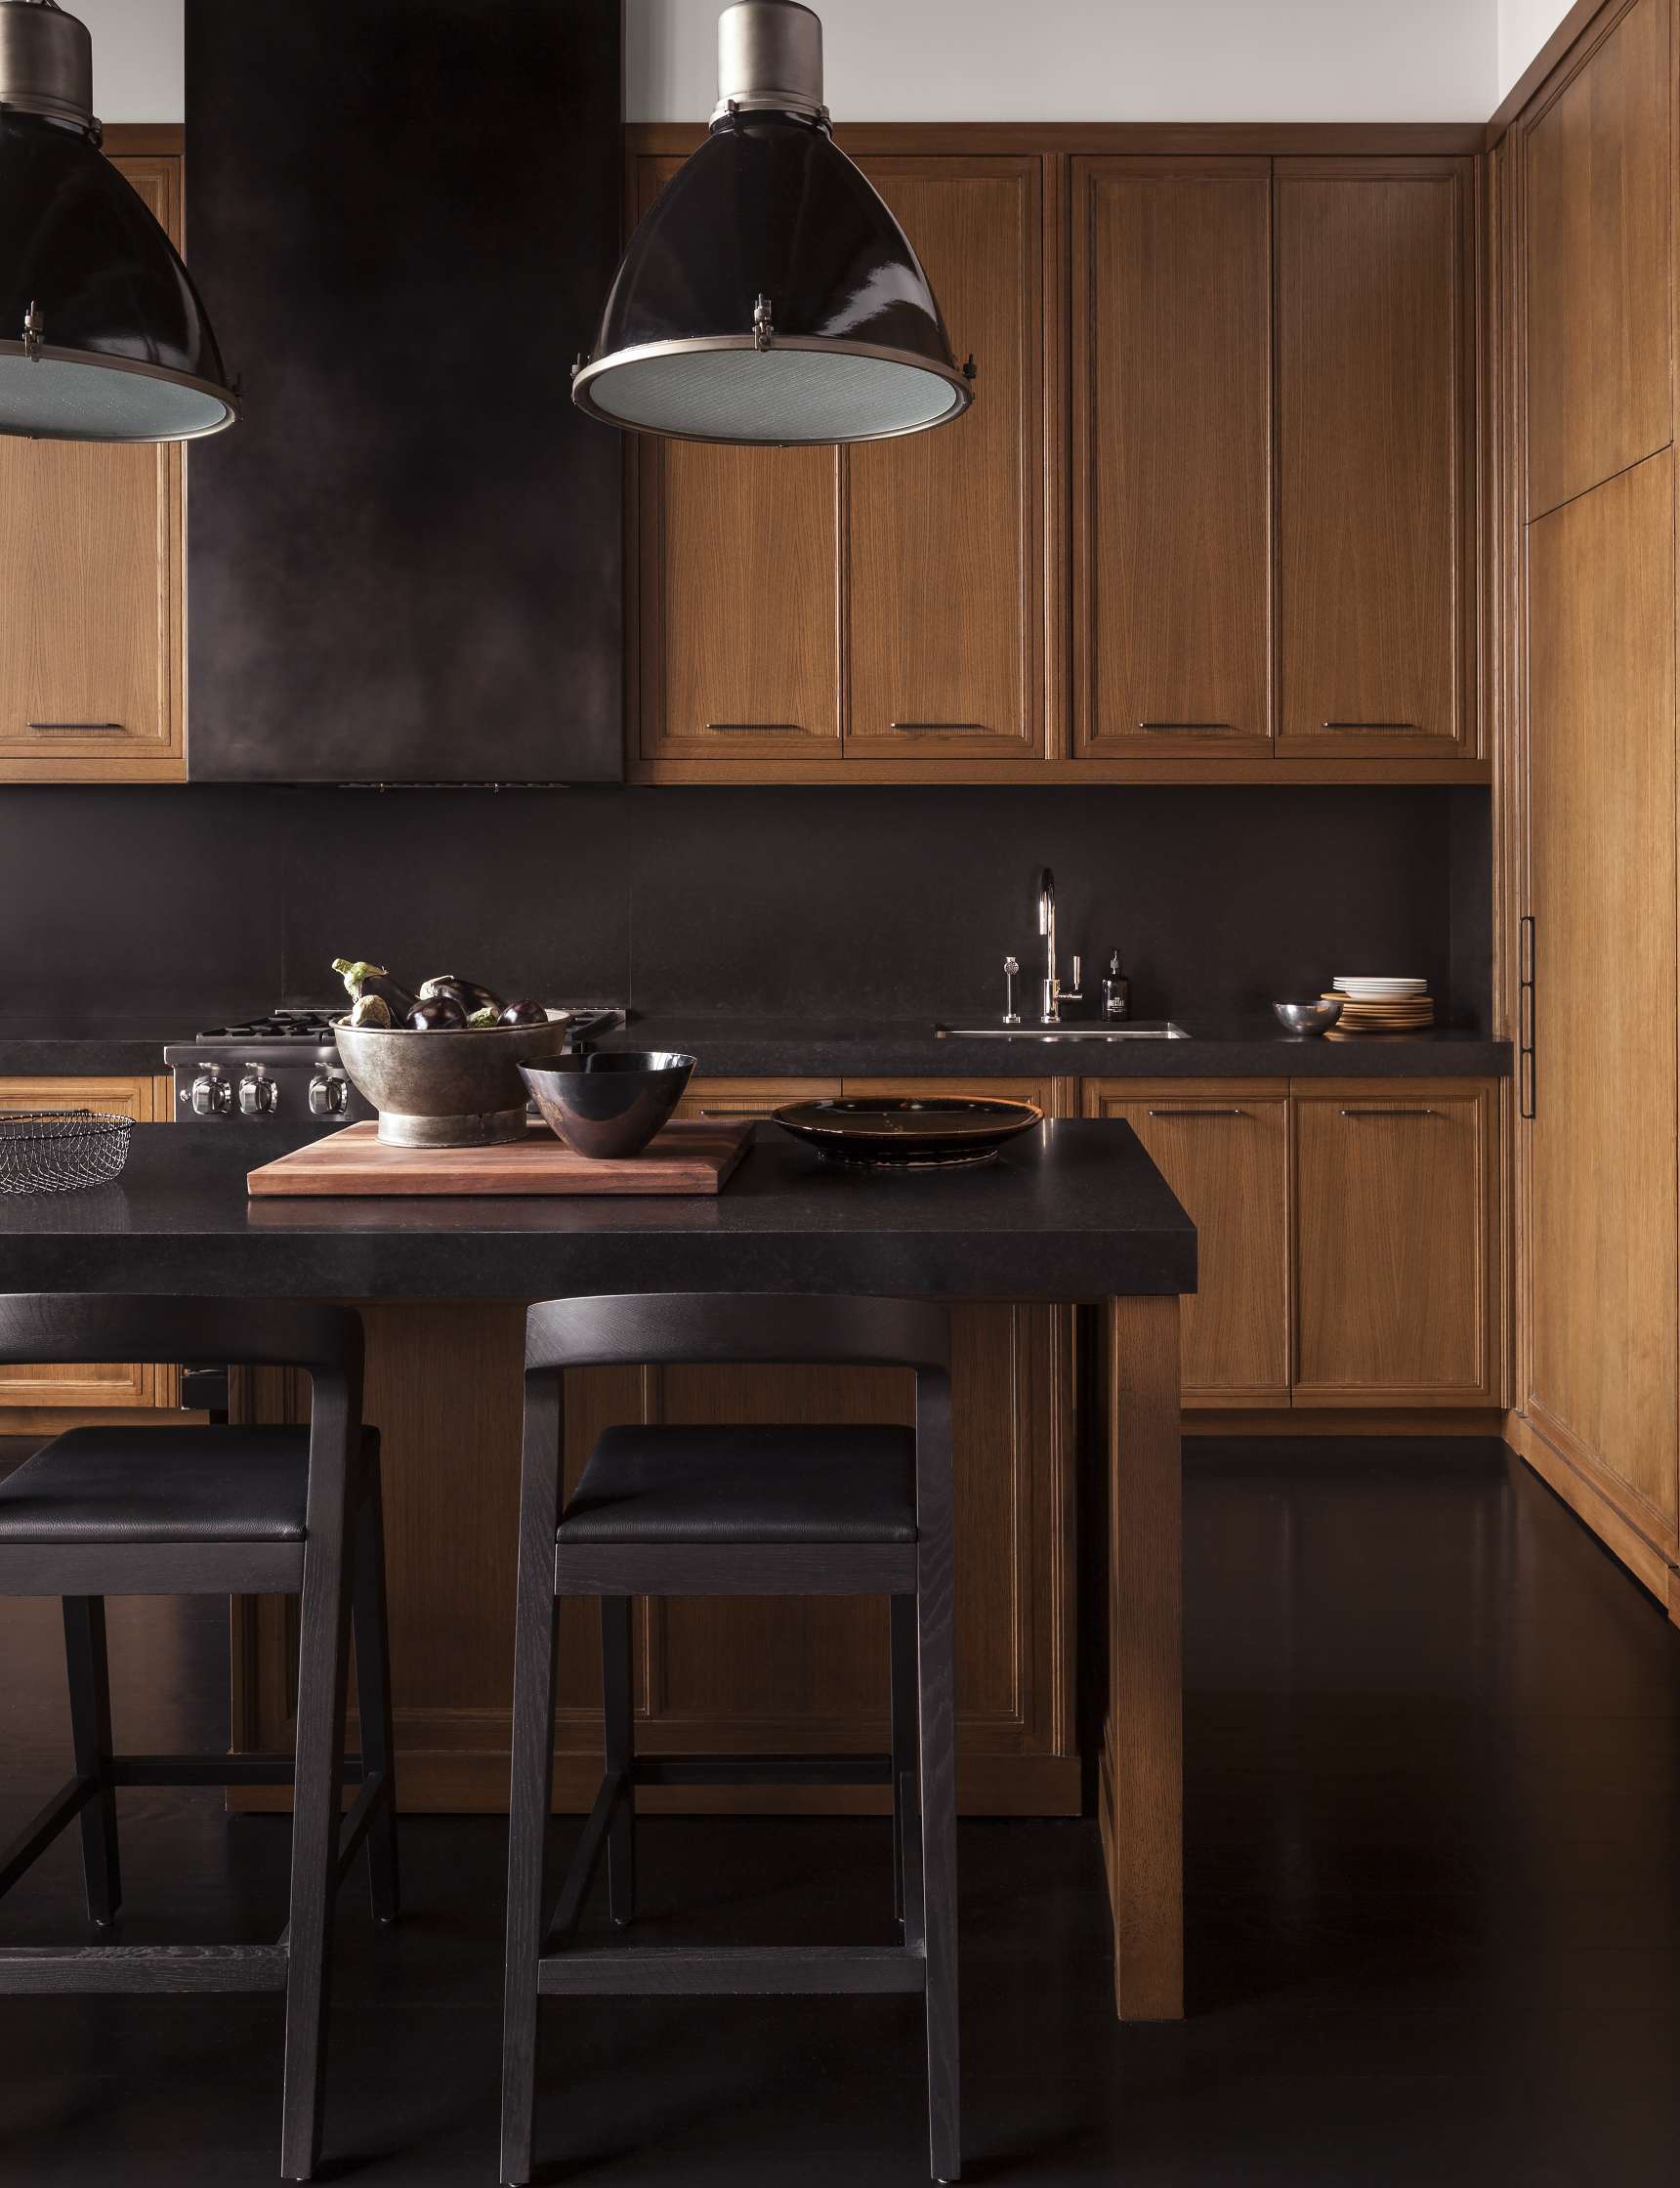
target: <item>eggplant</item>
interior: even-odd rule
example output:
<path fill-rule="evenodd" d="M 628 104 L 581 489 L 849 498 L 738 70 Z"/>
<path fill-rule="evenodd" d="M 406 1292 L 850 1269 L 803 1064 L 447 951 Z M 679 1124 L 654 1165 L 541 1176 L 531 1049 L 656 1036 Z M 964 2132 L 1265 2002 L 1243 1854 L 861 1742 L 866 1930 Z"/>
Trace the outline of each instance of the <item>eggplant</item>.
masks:
<path fill-rule="evenodd" d="M 349 1015 L 348 1023 L 354 1028 L 391 1029 L 395 1024 L 390 1006 L 380 994 L 370 991 L 358 997 Z"/>
<path fill-rule="evenodd" d="M 501 1022 L 501 1015 L 495 1008 L 487 1006 L 470 1013 L 468 1020 L 469 1028 L 480 1030 L 487 1030 L 499 1026 Z"/>
<path fill-rule="evenodd" d="M 408 1030 L 418 1031 L 460 1030 L 467 1025 L 466 1012 L 449 996 L 439 996 L 415 1003 L 406 1015 L 404 1023 Z"/>
<path fill-rule="evenodd" d="M 499 1014 L 504 1006 L 502 998 L 483 985 L 448 974 L 429 978 L 418 989 L 418 999 L 426 1001 L 448 997 L 457 1003 L 468 1020 L 481 1010 L 490 1009 Z"/>
<path fill-rule="evenodd" d="M 402 1021 L 415 1006 L 418 998 L 391 977 L 387 969 L 368 960 L 333 959 L 333 970 L 341 975 L 353 1002 L 359 1001 L 364 994 L 376 994 L 390 1009 L 393 1024 Z"/>
<path fill-rule="evenodd" d="M 542 1005 L 528 1000 L 520 1000 L 508 1004 L 500 1012 L 499 1023 L 506 1027 L 534 1026 L 547 1024 L 547 1013 Z"/>

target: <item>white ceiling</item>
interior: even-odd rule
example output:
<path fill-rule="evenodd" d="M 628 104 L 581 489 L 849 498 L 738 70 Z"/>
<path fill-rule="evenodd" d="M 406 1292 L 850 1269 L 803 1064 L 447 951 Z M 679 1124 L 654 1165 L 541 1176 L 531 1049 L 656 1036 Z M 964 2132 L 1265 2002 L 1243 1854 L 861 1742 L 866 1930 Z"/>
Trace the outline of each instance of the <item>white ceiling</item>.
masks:
<path fill-rule="evenodd" d="M 1485 119 L 1555 25 L 1569 0 L 818 0 L 825 24 L 830 104 L 839 117 L 938 119 Z M 68 0 L 95 35 L 96 106 L 106 120 L 173 120 L 183 115 L 183 0 Z M 626 0 L 626 115 L 632 119 L 697 119 L 708 113 L 715 98 L 715 0 Z M 261 38 L 261 10 L 252 9 L 252 35 Z"/>

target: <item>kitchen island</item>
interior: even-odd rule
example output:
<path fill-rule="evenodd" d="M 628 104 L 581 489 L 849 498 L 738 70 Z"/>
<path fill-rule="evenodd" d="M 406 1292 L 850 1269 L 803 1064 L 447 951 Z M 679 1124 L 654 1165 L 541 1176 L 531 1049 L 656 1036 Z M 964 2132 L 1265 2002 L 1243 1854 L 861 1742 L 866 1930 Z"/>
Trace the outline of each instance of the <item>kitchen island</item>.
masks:
<path fill-rule="evenodd" d="M 1197 1285 L 1197 1232 L 1126 1124 L 1096 1119 L 1052 1121 L 1009 1145 L 994 1167 L 939 1175 L 860 1178 L 831 1170 L 778 1132 L 761 1127 L 743 1168 L 716 1199 L 248 1201 L 248 1138 L 141 1124 L 122 1179 L 82 1195 L 0 1200 L 0 1248 L 7 1289 L 334 1298 L 373 1302 L 372 1316 L 424 1318 L 440 1399 L 409 1413 L 420 1425 L 390 1449 L 388 1494 L 393 1541 L 432 1524 L 435 1585 L 420 1602 L 393 1603 L 399 1746 L 434 1669 L 459 1649 L 450 1617 L 488 1619 L 504 1640 L 512 1610 L 512 1479 L 479 1467 L 482 1447 L 454 1436 L 460 1419 L 518 1421 L 518 1354 L 507 1347 L 523 1301 L 552 1295 L 660 1289 L 862 1293 L 1100 1308 L 1107 1532 L 1107 1708 L 1101 1742 L 1100 1805 L 1114 1930 L 1116 2004 L 1125 2018 L 1174 2018 L 1182 2011 L 1182 1867 L 1179 1298 Z M 255 1410 L 282 1416 L 293 1395 L 258 1389 Z M 504 1714 L 479 1708 L 487 1749 L 502 1735 Z M 380 1379 L 370 1365 L 368 1417 L 383 1426 Z M 263 1138 L 265 1157 L 301 1141 L 283 1130 Z M 497 1343 L 483 1345 L 481 1309 L 496 1316 Z M 404 1496 L 408 1481 L 430 1483 L 429 1497 Z M 393 1575 L 415 1566 L 398 1547 Z"/>

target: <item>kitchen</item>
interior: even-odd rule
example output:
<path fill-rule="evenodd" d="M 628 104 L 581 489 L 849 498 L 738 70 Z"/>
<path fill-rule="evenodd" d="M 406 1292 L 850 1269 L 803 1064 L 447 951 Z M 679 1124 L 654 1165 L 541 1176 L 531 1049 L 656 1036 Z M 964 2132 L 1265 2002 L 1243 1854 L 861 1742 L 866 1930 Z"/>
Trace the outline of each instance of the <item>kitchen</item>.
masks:
<path fill-rule="evenodd" d="M 185 449 L 0 439 L 0 504 L 12 508 L 0 864 L 9 879 L 0 1101 L 9 1111 L 120 1110 L 137 1121 L 112 1184 L 4 1203 L 10 1289 L 352 1299 L 366 1334 L 365 1418 L 378 1426 L 403 1847 L 490 1875 L 506 1836 L 526 1306 L 589 1288 L 892 1293 L 952 1300 L 957 1838 L 964 1870 L 962 2142 L 1026 2178 L 1073 2177 L 1043 2101 L 1034 2126 L 986 2112 L 986 2060 L 1032 2045 L 971 1969 L 1016 1968 L 966 1880 L 1021 1868 L 1022 1918 L 1100 1925 L 1106 1970 L 1074 1980 L 1038 1938 L 1032 1975 L 1097 2024 L 1066 2095 L 1110 2167 L 1149 2148 L 1191 2177 L 1219 2177 L 1190 2121 L 1155 2144 L 1107 2116 L 1141 2045 L 1211 2030 L 1269 1986 L 1210 1914 L 1208 1806 L 1229 1801 L 1196 1682 L 1240 1690 L 1256 1629 L 1305 1635 L 1384 1544 L 1447 1558 L 1455 1524 L 1520 1643 L 1530 1569 L 1509 1547 L 1549 1528 L 1592 1596 L 1606 1546 L 1629 1647 L 1668 1678 L 1676 1600 L 1672 547 L 1658 551 L 1670 439 L 1669 0 L 1361 11 L 1360 38 L 1308 9 L 1054 10 L 1060 38 L 1006 22 L 962 51 L 867 0 L 820 11 L 835 135 L 911 241 L 942 314 L 959 416 L 787 447 L 623 432 L 587 413 L 633 221 L 702 147 L 723 78 L 714 10 L 508 0 L 293 8 L 258 33 L 213 0 L 159 11 L 86 7 L 106 154 L 186 243 L 236 420 Z M 779 1126 L 763 1124 L 716 1200 L 264 1199 L 245 1176 L 372 1115 L 330 1023 L 350 1008 L 333 961 L 371 952 L 398 982 L 458 974 L 575 1014 L 573 1043 L 602 1057 L 660 1051 L 698 1059 L 670 1128 L 727 1134 L 795 1104 L 1031 1104 L 1046 1118 L 985 1174 L 831 1181 Z M 889 1632 L 874 1606 L 642 1598 L 634 1635 L 650 1848 L 666 1846 L 673 1938 L 709 1864 L 792 1859 L 850 1872 L 897 1803 L 841 1758 L 882 1749 L 889 1725 Z M 640 1355 L 565 1371 L 567 1484 L 613 1428 L 917 1417 L 903 1368 L 707 1366 Z M 300 1379 L 192 1350 L 114 1366 L 12 1355 L 0 1423 L 10 1456 L 82 1424 L 302 1422 Z M 283 1593 L 233 1595 L 233 1758 L 255 1768 L 296 1739 L 298 1625 Z M 563 1817 L 588 1813 L 600 1783 L 602 1659 L 583 1608 L 561 1613 L 553 1784 Z M 698 2144 L 678 2124 L 621 2157 L 629 2174 L 811 2161 L 795 2108 L 731 2143 L 695 2065 Z M 646 253 L 645 311 L 734 262 L 706 205 Z M 327 2096 L 327 2150 L 353 2148 L 367 2076 L 388 2075 L 365 2004 L 334 2008 L 364 2052 Z M 209 1814 L 254 1865 L 292 1796 L 253 1774 Z M 925 2175 L 914 2128 L 847 2142 L 829 2114 L 818 2158 Z M 760 2002 L 712 2006 L 773 2085 L 801 2080 Z M 1368 1531 L 1305 1574 L 1281 1515 L 1359 1511 Z M 66 2077 L 56 2127 L 19 2138 L 19 2175 L 77 2150 L 101 2164 Z M 613 2079 L 543 2077 L 537 2163 L 568 2106 L 613 2104 Z M 805 1782 L 693 1780 L 693 1757 L 814 1758 Z M 896 2085 L 920 2072 L 910 2021 L 874 2020 L 861 2046 Z M 1253 2174 L 1343 2178 L 1267 2118 Z M 223 2115 L 240 2166 L 273 2172 L 273 2103 Z M 346 1918 L 334 1997 L 393 1981 Z M 457 2175 L 489 2175 L 495 2128 L 448 2114 Z M 1311 1671 L 1285 1663 L 1270 1713 L 1320 1726 Z M 1114 1165 L 1088 1207 L 1034 1149 Z M 1411 1603 L 1391 1640 L 1404 1684 L 1407 1640 L 1425 1656 L 1439 1597 Z M 239 2073 L 278 2076 L 278 2023 L 253 2018 Z M 502 1882 L 471 1899 L 484 1968 L 499 1957 Z M 433 1982 L 418 1886 L 391 1942 Z M 1195 1225 L 1193 1267 L 1151 1198 L 1156 1170 Z M 1340 994 L 1341 1024 L 1301 1036 L 1273 1014 Z M 1155 1337 L 1182 1295 L 1169 1433 Z M 703 2056 L 693 2001 L 666 2001 L 669 2044 Z M 1618 1027 L 1611 1072 L 1565 1029 Z M 635 2048 L 641 1999 L 594 2005 Z M 416 2129 L 396 2105 L 380 2131 L 415 2163 Z M 616 2102 L 671 2101 L 652 2065 Z M 572 2129 L 581 2159 L 606 2144 L 601 2113 Z M 182 2149 L 195 2146 L 188 2096 L 171 2096 Z"/>

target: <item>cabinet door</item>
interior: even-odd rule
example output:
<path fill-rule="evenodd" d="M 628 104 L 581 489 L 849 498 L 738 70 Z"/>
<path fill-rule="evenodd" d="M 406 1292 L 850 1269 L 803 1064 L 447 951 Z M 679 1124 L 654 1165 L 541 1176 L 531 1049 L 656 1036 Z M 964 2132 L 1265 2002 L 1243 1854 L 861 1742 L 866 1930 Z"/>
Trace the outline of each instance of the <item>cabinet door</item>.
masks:
<path fill-rule="evenodd" d="M 179 446 L 110 445 L 0 439 L 0 781 L 175 781 L 185 778 L 182 554 L 183 454 Z M 180 160 L 171 155 L 118 157 L 115 162 L 174 240 L 180 235 Z"/>
<path fill-rule="evenodd" d="M 1672 454 L 1659 454 L 1542 518 L 1529 531 L 1530 673 L 1527 781 L 1534 988 L 1533 1119 L 1518 1125 L 1526 1198 L 1521 1233 L 1528 1292 L 1525 1413 L 1588 1477 L 1608 1478 L 1618 1506 L 1672 1525 L 1676 1518 L 1677 1109 L 1676 1047 L 1674 562 Z M 1590 1030 L 1615 1029 L 1611 1047 Z"/>
<path fill-rule="evenodd" d="M 1489 1082 L 1379 1080 L 1295 1081 L 1292 1088 L 1296 1349 L 1294 1402 L 1300 1406 L 1380 1403 L 1412 1406 L 1491 1404 L 1498 1395 L 1496 1286 L 1496 1114 Z"/>
<path fill-rule="evenodd" d="M 1528 451 L 1527 511 L 1531 521 L 1667 444 L 1672 435 L 1670 292 L 1670 9 L 1667 0 L 1636 0 L 1523 131 Z"/>
<path fill-rule="evenodd" d="M 852 447 L 846 457 L 845 582 L 849 757 L 923 759 L 1036 754 L 1044 750 L 1045 525 L 1044 296 L 1041 273 L 1042 163 L 1036 156 L 867 158 L 861 164 L 909 235 L 944 311 L 956 358 L 977 360 L 976 400 L 963 418 L 932 431 Z"/>
<path fill-rule="evenodd" d="M 1473 164 L 1469 159 L 1291 158 L 1276 162 L 1281 647 L 1280 753 L 1415 757 L 1445 748 L 1473 753 Z"/>
<path fill-rule="evenodd" d="M 758 763 L 840 757 L 839 452 L 832 447 L 738 448 L 627 435 L 638 485 L 638 710 L 642 758 Z M 644 210 L 681 162 L 670 159 L 645 162 L 641 175 Z"/>
<path fill-rule="evenodd" d="M 1285 1407 L 1289 1401 L 1287 1206 L 1288 1138 L 1287 1083 L 1279 1079 L 1239 1081 L 1099 1079 L 1084 1082 L 1085 1115 L 1128 1121 L 1198 1229 L 1197 1293 L 1183 1300 L 1181 1379 L 1186 1406 Z"/>
<path fill-rule="evenodd" d="M 22 1429 L 18 1413 L 39 1409 L 94 1410 L 174 1405 L 177 1387 L 175 1367 L 144 1364 L 0 1366 L 0 1433 Z M 133 1116 L 139 1123 L 169 1116 L 170 1081 L 144 1076 L 116 1078 L 0 1079 L 0 1112 L 85 1108 Z"/>
<path fill-rule="evenodd" d="M 1272 392 L 1271 387 L 1271 163 L 1267 158 L 1185 159 L 1112 157 L 1073 161 L 1073 468 L 1076 752 L 1173 756 L 1267 752 L 1270 748 Z"/>

